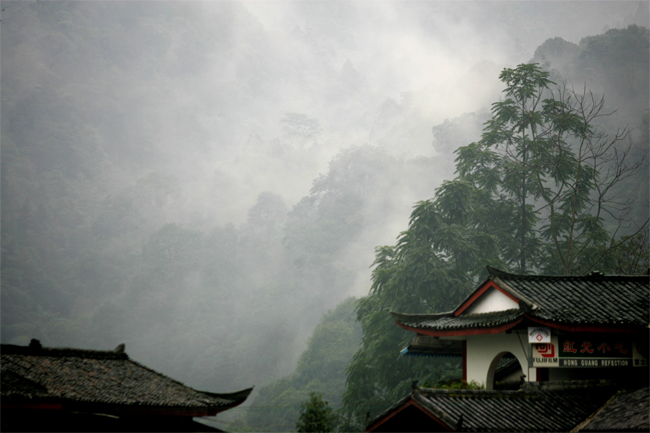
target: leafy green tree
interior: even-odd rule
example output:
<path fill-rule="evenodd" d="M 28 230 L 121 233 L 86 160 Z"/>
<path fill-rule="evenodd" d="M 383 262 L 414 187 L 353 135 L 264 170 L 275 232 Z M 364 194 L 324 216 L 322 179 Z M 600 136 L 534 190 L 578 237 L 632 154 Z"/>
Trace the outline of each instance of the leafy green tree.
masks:
<path fill-rule="evenodd" d="M 357 312 L 363 333 L 362 344 L 347 369 L 347 386 L 343 398 L 345 415 L 361 420 L 368 413 L 375 415 L 409 392 L 413 379 L 434 383 L 459 373 L 457 363 L 396 357 L 397 351 L 406 345 L 411 336 L 396 327 L 388 312 L 420 313 L 450 311 L 485 275 L 485 265 L 525 272 L 531 268 L 557 274 L 593 270 L 597 257 L 609 248 L 611 236 L 603 225 L 603 213 L 625 212 L 627 202 L 614 200 L 609 194 L 611 187 L 637 170 L 638 163 L 626 164 L 627 147 L 618 146 L 627 133 L 625 129 L 610 138 L 596 129 L 595 123 L 602 114 L 604 102 L 589 93 L 579 94 L 564 87 L 554 88 L 547 73 L 534 63 L 504 70 L 499 77 L 506 85 L 506 99 L 493 105 L 493 118 L 487 122 L 481 140 L 457 150 L 457 178 L 443 183 L 436 191 L 433 199 L 416 203 L 407 230 L 400 234 L 396 246 L 377 247 L 370 295 L 357 301 Z"/>
<path fill-rule="evenodd" d="M 332 409 L 329 405 L 327 401 L 323 400 L 321 393 L 311 392 L 308 401 L 301 403 L 301 413 L 296 425 L 297 432 L 331 432 L 333 427 L 334 419 L 334 414 Z"/>
<path fill-rule="evenodd" d="M 504 69 L 499 78 L 506 84 L 505 100 L 493 104 L 493 118 L 487 123 L 480 141 L 461 148 L 457 152 L 457 170 L 460 178 L 469 182 L 476 188 L 489 191 L 491 200 L 503 203 L 510 207 L 515 218 L 512 225 L 514 236 L 500 240 L 506 254 L 503 258 L 512 262 L 518 255 L 516 270 L 523 273 L 533 268 L 545 268 L 549 271 L 570 274 L 580 267 L 581 261 L 591 247 L 608 243 L 609 236 L 603 223 L 605 214 L 609 214 L 622 224 L 629 209 L 629 201 L 612 196 L 611 187 L 638 172 L 640 162 L 630 164 L 626 161 L 631 145 L 621 145 L 630 132 L 626 127 L 609 136 L 598 129 L 598 122 L 610 113 L 604 111 L 605 101 L 585 89 L 580 93 L 565 86 L 556 86 L 538 64 L 523 64 L 514 69 Z"/>
<path fill-rule="evenodd" d="M 374 416 L 408 393 L 413 379 L 435 383 L 441 378 L 458 373 L 459 363 L 449 360 L 434 360 L 411 357 L 400 358 L 395 355 L 410 341 L 411 336 L 396 326 L 388 313 L 394 311 L 413 313 L 444 311 L 453 307 L 470 289 L 472 281 L 469 269 L 481 260 L 475 258 L 482 250 L 474 246 L 472 242 L 493 243 L 492 236 L 479 232 L 472 236 L 466 236 L 469 232 L 464 225 L 467 209 L 461 194 L 467 185 L 447 183 L 438 190 L 458 188 L 459 197 L 454 211 L 445 213 L 440 211 L 440 203 L 433 201 L 419 202 L 412 213 L 408 230 L 401 234 L 395 247 L 377 247 L 370 295 L 357 301 L 357 318 L 361 324 L 363 335 L 361 345 L 347 368 L 346 390 L 343 395 L 343 418 L 358 426 L 367 412 Z M 486 246 L 485 252 L 495 249 Z M 450 260 L 444 256 L 454 256 Z"/>

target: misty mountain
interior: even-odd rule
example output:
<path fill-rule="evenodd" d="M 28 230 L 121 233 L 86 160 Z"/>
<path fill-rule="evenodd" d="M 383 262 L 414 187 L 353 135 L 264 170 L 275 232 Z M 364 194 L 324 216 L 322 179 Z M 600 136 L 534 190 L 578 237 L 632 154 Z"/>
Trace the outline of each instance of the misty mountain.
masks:
<path fill-rule="evenodd" d="M 25 344 L 35 337 L 47 345 L 106 349 L 125 342 L 129 356 L 196 388 L 223 392 L 253 385 L 261 387 L 292 373 L 322 315 L 349 297 L 367 295 L 375 246 L 389 244 L 406 228 L 413 203 L 430 197 L 443 180 L 453 177 L 454 149 L 479 138 L 492 101 L 499 99 L 499 70 L 533 59 L 555 70 L 558 77 L 602 93 L 617 113 L 610 121 L 634 126 L 635 158 L 647 157 L 648 19 L 641 2 L 484 2 L 478 3 L 424 2 L 219 2 L 2 2 L 1 40 L 2 178 L 2 343 Z M 620 194 L 644 194 L 627 186 Z M 648 208 L 634 208 L 640 219 Z"/>

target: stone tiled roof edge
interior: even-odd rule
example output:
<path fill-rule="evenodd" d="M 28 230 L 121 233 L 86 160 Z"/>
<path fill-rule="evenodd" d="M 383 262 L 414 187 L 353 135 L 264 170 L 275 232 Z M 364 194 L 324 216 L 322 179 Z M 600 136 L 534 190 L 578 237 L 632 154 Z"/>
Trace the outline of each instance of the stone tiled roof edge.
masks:
<path fill-rule="evenodd" d="M 511 273 L 494 268 L 490 266 L 486 266 L 490 276 L 508 279 L 516 279 L 545 280 L 579 279 L 580 280 L 589 279 L 600 280 L 604 279 L 609 280 L 633 280 L 646 281 L 650 280 L 650 275 L 606 275 L 596 271 L 594 271 L 586 275 L 571 275 L 567 276 L 557 275 L 542 275 L 536 274 L 532 275 Z"/>
<path fill-rule="evenodd" d="M 217 393 L 197 390 L 181 382 L 129 358 L 124 351 L 124 345 L 119 345 L 114 351 L 89 350 L 65 348 L 44 348 L 37 342 L 29 346 L 1 345 L 2 355 L 3 378 L 2 397 L 17 402 L 31 401 L 82 404 L 90 404 L 109 405 L 113 407 L 136 407 L 160 410 L 166 408 L 218 409 L 223 410 L 236 406 L 244 402 L 252 392 L 253 387 L 229 393 Z M 57 362 L 64 362 L 68 359 L 73 358 L 91 361 L 97 363 L 127 363 L 135 368 L 130 368 L 134 374 L 141 375 L 145 372 L 157 378 L 149 377 L 154 381 L 159 381 L 166 386 L 173 384 L 180 387 L 187 395 L 188 401 L 169 405 L 164 402 L 132 402 L 126 403 L 118 399 L 90 398 L 49 395 L 48 391 L 41 384 L 16 373 L 16 379 L 22 383 L 30 385 L 30 389 L 11 389 L 4 386 L 8 374 L 14 374 L 10 366 L 14 362 L 14 358 L 23 356 L 41 358 L 58 358 Z M 196 401 L 201 401 L 197 406 Z"/>
<path fill-rule="evenodd" d="M 434 406 L 427 401 L 426 396 L 422 394 L 422 391 L 428 390 L 424 388 L 418 388 L 413 391 L 385 410 L 383 411 L 371 420 L 366 427 L 367 429 L 372 426 L 392 412 L 400 409 L 403 405 L 412 400 L 420 405 L 425 407 L 426 410 L 433 414 L 442 421 L 452 427 L 457 426 L 458 420 L 453 420 L 444 413 L 440 411 Z"/>
<path fill-rule="evenodd" d="M 608 379 L 587 379 L 585 380 L 567 380 L 543 382 L 526 382 L 522 385 L 524 389 L 535 390 L 544 390 L 567 389 L 575 389 L 599 387 L 618 387 L 621 385 L 614 380 Z"/>
<path fill-rule="evenodd" d="M 395 403 L 386 409 L 381 412 L 371 420 L 367 423 L 366 429 L 374 424 L 379 420 L 383 418 L 393 411 L 397 410 L 400 407 L 411 399 L 414 394 L 410 393 L 405 396 Z"/>
<path fill-rule="evenodd" d="M 71 348 L 58 348 L 10 345 L 2 344 L 0 348 L 1 355 L 12 355 L 16 354 L 30 356 L 47 356 L 60 358 L 69 357 L 92 359 L 111 360 L 121 360 L 128 361 L 133 364 L 158 376 L 170 381 L 188 388 L 192 389 L 183 383 L 138 362 L 130 358 L 126 352 L 113 350 L 104 351 L 100 350 L 81 349 Z"/>
<path fill-rule="evenodd" d="M 423 396 L 440 397 L 485 397 L 489 398 L 500 397 L 508 398 L 534 394 L 539 391 L 560 390 L 612 387 L 621 387 L 615 380 L 596 379 L 589 380 L 572 380 L 545 382 L 526 382 L 517 390 L 487 390 L 481 389 L 477 390 L 465 389 L 450 389 L 422 388 L 418 389 Z"/>
<path fill-rule="evenodd" d="M 401 323 L 419 323 L 425 321 L 429 321 L 436 320 L 442 318 L 449 317 L 453 317 L 453 311 L 440 313 L 420 314 L 410 314 L 395 312 L 391 311 L 389 314 L 396 320 Z"/>
<path fill-rule="evenodd" d="M 499 325 L 506 325 L 517 321 L 524 317 L 524 311 L 520 309 L 511 309 L 501 311 L 470 314 L 454 318 L 453 314 L 441 316 L 423 315 L 406 315 L 406 320 L 402 320 L 402 315 L 398 313 L 391 313 L 396 321 L 400 324 L 416 329 L 420 329 L 430 331 L 434 330 L 442 331 L 472 329 L 488 328 Z M 437 323 L 438 320 L 443 323 Z"/>
<path fill-rule="evenodd" d="M 216 393 L 204 391 L 197 391 L 210 396 L 220 398 L 227 400 L 237 401 L 241 400 L 242 402 L 247 399 L 247 398 L 252 392 L 255 386 L 242 390 L 230 393 Z"/>
<path fill-rule="evenodd" d="M 514 297 L 521 301 L 520 308 L 527 310 L 537 310 L 538 306 L 508 285 L 507 283 L 497 276 L 493 276 L 492 280 L 500 287 Z"/>
<path fill-rule="evenodd" d="M 470 398 L 496 398 L 500 397 L 505 398 L 515 398 L 523 396 L 527 394 L 530 395 L 533 393 L 529 390 L 520 389 L 516 390 L 488 390 L 480 389 L 476 390 L 472 389 L 448 389 L 426 388 L 421 388 L 420 392 L 423 397 L 430 398 L 438 398 L 442 397 L 453 398 L 461 398 L 465 397 Z"/>
<path fill-rule="evenodd" d="M 427 389 L 418 389 L 411 394 L 411 398 L 415 401 L 423 406 L 429 411 L 442 421 L 447 424 L 455 430 L 459 422 L 459 418 L 454 417 L 452 420 L 451 414 L 448 414 L 441 410 L 433 404 L 428 400 L 428 396 L 423 392 Z"/>
<path fill-rule="evenodd" d="M 38 347 L 22 346 L 7 344 L 2 344 L 0 347 L 0 355 L 10 355 L 14 354 L 34 356 L 65 357 L 73 357 L 95 359 L 105 359 L 126 360 L 130 359 L 125 352 L 118 352 L 114 350 L 106 350 L 108 351 L 71 348 L 60 348 Z"/>

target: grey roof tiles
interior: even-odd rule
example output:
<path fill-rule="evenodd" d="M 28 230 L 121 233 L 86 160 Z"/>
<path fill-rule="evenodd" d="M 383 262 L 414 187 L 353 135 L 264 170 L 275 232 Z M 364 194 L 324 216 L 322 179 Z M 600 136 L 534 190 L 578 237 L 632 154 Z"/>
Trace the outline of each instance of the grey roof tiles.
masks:
<path fill-rule="evenodd" d="M 229 394 L 218 394 L 198 391 L 138 363 L 130 359 L 126 353 L 118 353 L 114 351 L 103 351 L 68 349 L 33 348 L 8 345 L 2 345 L 1 353 L 2 385 L 1 391 L 3 403 L 48 402 L 80 403 L 127 406 L 190 409 L 212 412 L 219 411 L 243 402 L 250 393 L 251 389 Z"/>
<path fill-rule="evenodd" d="M 423 408 L 451 428 L 458 431 L 488 432 L 493 431 L 569 431 L 577 427 L 586 419 L 606 404 L 615 404 L 616 399 L 611 399 L 619 389 L 613 382 L 596 381 L 572 381 L 545 383 L 526 383 L 524 387 L 516 391 L 418 389 L 371 422 L 368 429 L 371 430 L 387 416 L 410 400 L 414 400 Z M 623 430 L 642 427 L 648 430 L 647 405 L 648 387 L 632 392 L 625 391 L 623 395 L 634 396 L 634 402 L 641 402 L 634 408 L 638 418 L 626 418 L 622 416 L 614 419 L 604 414 L 601 419 L 611 419 L 608 427 Z M 600 428 L 598 416 L 585 429 L 593 427 Z M 629 412 L 629 404 L 621 402 L 620 406 L 627 407 Z M 640 414 L 645 410 L 646 416 L 644 421 Z M 600 413 L 607 411 L 608 405 Z"/>
<path fill-rule="evenodd" d="M 537 307 L 532 313 L 537 317 L 547 320 L 578 324 L 626 325 L 647 326 L 649 322 L 649 302 L 650 276 L 607 276 L 600 274 L 592 274 L 584 276 L 547 276 L 510 274 L 488 267 L 492 281 L 504 284 L 517 293 L 534 303 Z"/>
<path fill-rule="evenodd" d="M 526 315 L 531 318 L 571 326 L 585 325 L 642 329 L 647 328 L 650 321 L 650 276 L 607 276 L 600 274 L 592 274 L 585 276 L 549 276 L 512 274 L 488 267 L 490 275 L 488 281 L 492 281 L 509 293 L 520 299 L 519 308 L 479 314 L 454 314 L 463 305 L 471 299 L 472 293 L 455 311 L 432 314 L 412 314 L 390 313 L 398 323 L 416 329 L 442 331 L 489 328 L 514 322 Z"/>
<path fill-rule="evenodd" d="M 650 388 L 645 387 L 637 390 L 622 390 L 613 397 L 610 402 L 580 429 L 580 431 L 589 432 L 601 431 L 602 432 L 631 431 L 648 432 L 650 423 L 649 421 L 650 411 Z"/>

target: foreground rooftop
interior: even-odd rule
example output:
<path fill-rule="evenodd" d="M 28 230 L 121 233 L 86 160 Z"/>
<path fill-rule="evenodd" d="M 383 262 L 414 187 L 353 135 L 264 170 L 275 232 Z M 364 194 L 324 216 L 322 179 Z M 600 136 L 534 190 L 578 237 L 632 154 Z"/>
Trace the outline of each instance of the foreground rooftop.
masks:
<path fill-rule="evenodd" d="M 48 414 L 61 413 L 101 413 L 112 417 L 145 418 L 151 419 L 162 416 L 169 421 L 197 417 L 211 416 L 243 403 L 251 392 L 252 388 L 230 393 L 216 393 L 196 390 L 129 358 L 122 345 L 111 351 L 42 347 L 36 339 L 29 346 L 1 345 L 2 411 L 3 418 L 23 411 L 46 410 Z"/>
<path fill-rule="evenodd" d="M 610 381 L 589 380 L 536 383 L 526 383 L 517 391 L 455 390 L 418 388 L 372 421 L 365 431 L 463 431 L 476 432 L 501 431 L 516 432 L 531 431 L 546 432 L 569 431 L 648 431 L 649 395 L 649 387 L 622 386 Z"/>

